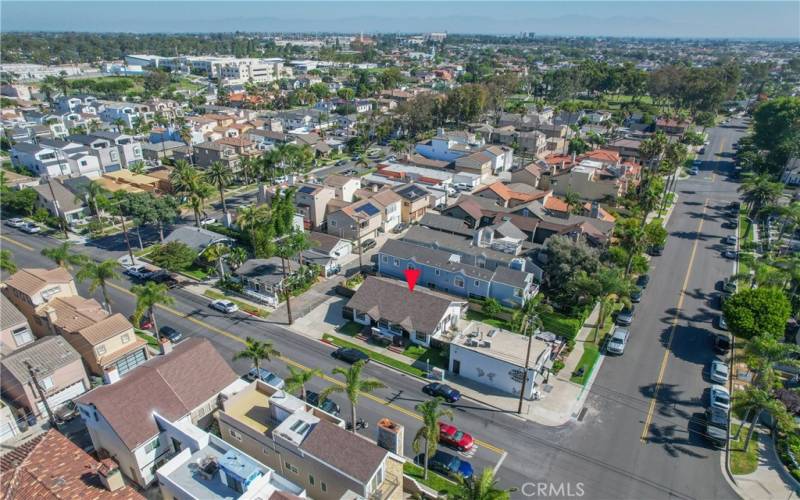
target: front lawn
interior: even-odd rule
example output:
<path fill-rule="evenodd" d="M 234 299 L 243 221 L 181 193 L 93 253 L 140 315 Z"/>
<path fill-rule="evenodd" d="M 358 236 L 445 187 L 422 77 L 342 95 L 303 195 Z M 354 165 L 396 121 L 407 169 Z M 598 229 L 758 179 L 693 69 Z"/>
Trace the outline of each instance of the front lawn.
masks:
<path fill-rule="evenodd" d="M 416 377 L 425 378 L 426 374 L 423 370 L 417 368 L 391 357 L 382 354 L 357 344 L 346 341 L 332 335 L 324 334 L 322 339 L 338 347 L 342 347 L 353 348 L 361 351 L 368 355 L 370 359 L 401 371 Z"/>
<path fill-rule="evenodd" d="M 203 267 L 197 265 L 193 265 L 187 269 L 182 271 L 178 271 L 179 273 L 199 281 L 204 281 L 209 278 L 209 273 L 207 269 Z"/>
<path fill-rule="evenodd" d="M 584 322 L 583 318 L 568 316 L 553 310 L 552 312 L 541 314 L 540 318 L 543 324 L 543 329 L 569 339 L 574 339 L 577 335 Z"/>
<path fill-rule="evenodd" d="M 589 378 L 599 357 L 599 349 L 592 343 L 584 342 L 584 351 L 570 379 L 574 383 L 582 385 L 585 385 Z M 583 372 L 579 377 L 575 374 L 583 367 Z"/>
<path fill-rule="evenodd" d="M 341 326 L 338 330 L 339 333 L 352 337 L 356 336 L 358 334 L 363 330 L 364 326 L 360 324 L 353 321 L 349 321 Z"/>
<path fill-rule="evenodd" d="M 744 444 L 749 426 L 746 426 L 742 429 L 738 440 L 733 439 L 737 432 L 739 425 L 731 425 L 731 432 L 730 450 L 731 460 L 731 473 L 738 475 L 749 474 L 755 471 L 758 465 L 758 434 L 753 434 L 748 451 L 744 452 Z"/>
<path fill-rule="evenodd" d="M 403 468 L 404 474 L 409 476 L 416 480 L 420 483 L 431 488 L 441 494 L 445 494 L 448 496 L 455 495 L 458 491 L 457 485 L 453 482 L 433 472 L 429 471 L 428 478 L 424 480 L 424 469 L 421 467 L 411 462 L 405 462 Z"/>
<path fill-rule="evenodd" d="M 419 345 L 412 344 L 405 347 L 403 354 L 415 360 L 419 363 L 430 363 L 430 365 L 438 368 L 447 369 L 449 364 L 449 352 L 443 349 L 432 347 L 427 348 Z"/>
<path fill-rule="evenodd" d="M 270 313 L 263 309 L 257 307 L 245 302 L 236 299 L 219 292 L 212 290 L 207 290 L 203 292 L 205 296 L 215 300 L 222 299 L 232 302 L 238 306 L 241 311 L 251 315 L 263 318 L 267 318 Z"/>

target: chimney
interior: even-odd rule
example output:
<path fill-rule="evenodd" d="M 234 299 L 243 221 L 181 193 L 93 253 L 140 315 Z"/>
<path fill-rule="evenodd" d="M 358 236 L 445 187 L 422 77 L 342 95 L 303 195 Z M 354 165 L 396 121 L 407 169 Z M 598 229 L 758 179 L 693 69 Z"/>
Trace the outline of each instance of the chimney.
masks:
<path fill-rule="evenodd" d="M 116 462 L 109 458 L 105 458 L 101 462 L 98 468 L 97 472 L 103 485 L 108 491 L 113 492 L 121 489 L 125 486 L 122 475 Z"/>
<path fill-rule="evenodd" d="M 599 204 L 596 200 L 591 203 L 591 211 L 590 216 L 595 219 L 599 218 Z"/>
<path fill-rule="evenodd" d="M 53 335 L 57 335 L 56 327 L 55 325 L 58 318 L 56 310 L 52 306 L 47 306 L 44 311 L 45 313 L 49 329 Z"/>
<path fill-rule="evenodd" d="M 112 384 L 120 380 L 120 376 L 118 371 L 116 367 L 112 365 L 105 368 L 104 369 L 103 379 L 105 384 L 108 385 Z"/>
<path fill-rule="evenodd" d="M 387 418 L 382 418 L 377 425 L 378 429 L 377 444 L 381 447 L 401 456 L 404 454 L 404 426 L 393 421 Z"/>
<path fill-rule="evenodd" d="M 165 337 L 161 337 L 160 340 L 160 351 L 162 355 L 166 355 L 172 352 L 173 347 L 173 343 L 168 339 Z"/>

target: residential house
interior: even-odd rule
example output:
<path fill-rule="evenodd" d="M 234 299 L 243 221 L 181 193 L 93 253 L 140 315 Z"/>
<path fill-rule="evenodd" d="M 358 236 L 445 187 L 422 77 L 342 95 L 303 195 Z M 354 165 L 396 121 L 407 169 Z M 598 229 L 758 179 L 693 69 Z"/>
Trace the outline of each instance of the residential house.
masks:
<path fill-rule="evenodd" d="M 512 263 L 514 267 L 498 267 L 493 270 L 463 263 L 459 255 L 446 251 L 417 245 L 406 241 L 388 240 L 378 252 L 378 273 L 400 279 L 405 279 L 405 269 L 420 269 L 421 274 L 417 284 L 463 297 L 472 297 L 482 299 L 493 298 L 508 306 L 521 306 L 538 292 L 538 288 L 534 283 L 532 274 L 521 270 L 524 265 L 524 259 L 520 258 Z"/>
<path fill-rule="evenodd" d="M 793 157 L 788 160 L 781 177 L 781 182 L 789 186 L 796 186 L 800 185 L 800 157 Z"/>
<path fill-rule="evenodd" d="M 246 132 L 245 136 L 252 141 L 257 144 L 260 149 L 265 149 L 283 144 L 296 143 L 296 136 L 287 134 L 280 130 L 272 131 L 274 130 L 251 129 Z"/>
<path fill-rule="evenodd" d="M 335 189 L 331 187 L 323 185 L 302 183 L 298 185 L 295 194 L 295 202 L 296 208 L 304 217 L 304 223 L 307 229 L 318 229 L 322 227 L 326 219 L 326 212 L 328 203 L 335 198 Z"/>
<path fill-rule="evenodd" d="M 48 324 L 42 321 L 37 312 L 38 308 L 56 298 L 77 296 L 78 292 L 73 279 L 69 272 L 59 266 L 52 269 L 32 268 L 22 268 L 8 278 L 2 285 L 3 295 L 23 314 L 34 333 L 38 337 L 52 334 Z M 6 310 L 5 306 L 2 311 L 5 316 Z M 21 340 L 27 340 L 24 336 Z"/>
<path fill-rule="evenodd" d="M 18 349 L 30 344 L 34 341 L 34 336 L 27 319 L 23 313 L 12 303 L 6 295 L 0 295 L 0 354 L 5 356 Z"/>
<path fill-rule="evenodd" d="M 205 432 L 188 422 L 173 423 L 155 413 L 156 420 L 176 449 L 177 454 L 156 470 L 161 496 L 166 499 L 205 500 L 213 498 L 242 499 L 294 500 L 306 497 L 305 489 L 290 481 L 235 447 L 216 436 Z"/>
<path fill-rule="evenodd" d="M 77 143 L 51 139 L 40 139 L 38 144 L 30 142 L 19 142 L 13 145 L 11 151 L 11 161 L 14 166 L 22 166 L 41 176 L 50 177 L 55 177 L 75 175 L 99 176 L 101 172 L 100 161 L 92 154 L 90 149 Z"/>
<path fill-rule="evenodd" d="M 296 271 L 300 264 L 296 261 L 285 263 L 280 257 L 272 257 L 265 259 L 249 259 L 236 269 L 233 274 L 243 286 L 243 294 L 276 308 L 281 301 L 281 296 L 287 280 L 291 275 L 291 271 Z M 291 266 L 285 269 L 284 265 Z"/>
<path fill-rule="evenodd" d="M 94 136 L 84 134 L 80 135 L 71 135 L 66 138 L 68 141 L 78 143 L 88 147 L 92 154 L 98 158 L 102 172 L 111 172 L 116 171 L 122 168 L 122 162 L 119 151 L 116 145 L 109 140 Z"/>
<path fill-rule="evenodd" d="M 175 152 L 178 148 L 182 148 L 186 146 L 183 142 L 168 140 L 155 143 L 146 142 L 141 144 L 142 154 L 145 161 L 157 164 L 173 158 Z"/>
<path fill-rule="evenodd" d="M 343 260 L 352 254 L 352 244 L 350 241 L 320 232 L 312 231 L 308 235 L 312 245 L 310 249 L 303 252 L 301 257 L 304 262 L 310 261 L 323 267 L 326 278 L 340 271 Z"/>
<path fill-rule="evenodd" d="M 37 194 L 37 206 L 45 209 L 53 216 L 63 217 L 68 224 L 84 218 L 88 215 L 88 208 L 85 202 L 81 200 L 63 184 L 57 180 L 52 180 L 47 183 L 39 185 L 33 187 Z"/>
<path fill-rule="evenodd" d="M 440 128 L 438 135 L 430 140 L 417 143 L 415 147 L 415 151 L 426 158 L 442 161 L 451 162 L 480 148 L 485 144 L 483 139 L 477 137 L 472 133 L 464 131 L 454 131 L 446 132 Z"/>
<path fill-rule="evenodd" d="M 182 242 L 200 254 L 208 247 L 221 243 L 229 245 L 233 244 L 234 240 L 227 236 L 201 227 L 187 226 L 179 226 L 164 238 L 164 243 L 177 242 Z"/>
<path fill-rule="evenodd" d="M 384 162 L 377 165 L 378 170 L 375 175 L 383 176 L 395 180 L 402 183 L 415 182 L 431 186 L 438 186 L 451 185 L 454 181 L 455 172 L 451 170 L 421 167 L 419 166 L 393 162 Z"/>
<path fill-rule="evenodd" d="M 419 226 L 446 233 L 458 235 L 467 238 L 472 238 L 475 233 L 475 229 L 471 228 L 462 220 L 452 217 L 434 213 L 426 213 L 424 217 L 419 222 Z"/>
<path fill-rule="evenodd" d="M 369 200 L 382 207 L 382 229 L 385 234 L 389 232 L 402 222 L 402 208 L 403 198 L 397 193 L 388 188 L 382 189 L 369 196 Z"/>
<path fill-rule="evenodd" d="M 671 118 L 666 118 L 662 117 L 657 119 L 655 124 L 656 131 L 662 131 L 668 135 L 683 135 L 687 130 L 691 123 Z"/>
<path fill-rule="evenodd" d="M 97 131 L 89 133 L 89 135 L 110 141 L 118 148 L 123 167 L 129 168 L 131 164 L 143 161 L 144 157 L 142 151 L 141 144 L 134 136 L 117 132 L 107 131 Z"/>
<path fill-rule="evenodd" d="M 141 487 L 147 487 L 155 478 L 155 471 L 170 460 L 178 451 L 174 442 L 168 438 L 167 431 L 157 420 L 158 416 L 177 425 L 193 424 L 203 428 L 211 424 L 214 412 L 218 407 L 220 398 L 244 384 L 208 340 L 194 337 L 179 343 L 166 354 L 152 358 L 125 377 L 111 384 L 98 387 L 81 396 L 76 402 L 97 453 L 111 457 L 118 463 L 123 474 Z"/>
<path fill-rule="evenodd" d="M 526 184 L 536 189 L 539 185 L 540 180 L 544 175 L 549 174 L 549 168 L 547 164 L 543 162 L 535 162 L 527 165 L 523 168 L 515 171 L 511 173 L 511 182 L 517 184 Z"/>
<path fill-rule="evenodd" d="M 0 472 L 4 478 L 0 485 L 0 496 L 8 500 L 51 499 L 69 498 L 77 499 L 140 500 L 146 498 L 124 483 L 118 465 L 112 460 L 108 458 L 98 461 L 56 429 L 51 429 L 32 438 L 5 454 L 0 461 Z"/>
<path fill-rule="evenodd" d="M 121 120 L 125 128 L 132 128 L 135 123 L 140 120 L 146 120 L 145 116 L 137 111 L 136 107 L 133 103 L 105 101 L 98 101 L 98 105 L 102 105 L 102 109 L 99 113 L 100 118 L 105 122 L 116 126 L 117 120 Z"/>
<path fill-rule="evenodd" d="M 383 206 L 368 198 L 343 207 L 328 214 L 327 221 L 327 233 L 354 241 L 375 237 L 383 222 Z"/>
<path fill-rule="evenodd" d="M 494 157 L 486 154 L 482 151 L 478 151 L 467 155 L 463 156 L 456 159 L 454 164 L 455 168 L 458 172 L 463 172 L 478 175 L 483 180 L 494 172 L 493 167 L 493 163 Z"/>
<path fill-rule="evenodd" d="M 393 191 L 402 198 L 401 213 L 401 219 L 403 223 L 410 224 L 419 221 L 425 214 L 429 205 L 428 198 L 431 195 L 427 189 L 419 185 L 411 183 L 394 188 Z"/>
<path fill-rule="evenodd" d="M 26 187 L 34 187 L 40 183 L 40 179 L 20 174 L 10 170 L 4 170 L 4 173 L 6 184 L 10 189 L 22 189 Z"/>
<path fill-rule="evenodd" d="M 228 169 L 235 172 L 239 170 L 240 157 L 236 152 L 235 147 L 216 142 L 209 141 L 198 144 L 196 144 L 192 147 L 193 157 L 193 161 L 196 166 L 202 168 L 207 168 L 213 163 L 218 161 L 223 163 Z"/>
<path fill-rule="evenodd" d="M 226 399 L 218 416 L 220 434 L 224 440 L 272 469 L 281 471 L 305 490 L 310 497 L 319 500 L 338 500 L 342 498 L 367 498 L 377 500 L 399 500 L 403 498 L 403 464 L 405 459 L 381 447 L 361 435 L 347 431 L 342 420 L 306 403 L 298 398 L 258 380 L 245 389 Z"/>
<path fill-rule="evenodd" d="M 98 105 L 97 99 L 94 96 L 85 94 L 78 94 L 76 95 L 61 95 L 56 98 L 54 104 L 55 110 L 61 113 L 83 113 L 98 114 L 98 108 L 103 108 Z"/>
<path fill-rule="evenodd" d="M 390 339 L 395 342 L 410 343 L 426 346 L 447 343 L 452 330 L 456 329 L 459 319 L 467 310 L 467 301 L 419 287 L 409 294 L 407 283 L 402 281 L 370 276 L 360 286 L 353 297 L 349 300 L 343 310 L 343 315 L 347 318 L 371 328 L 373 335 Z"/>
<path fill-rule="evenodd" d="M 353 203 L 355 192 L 361 188 L 361 181 L 360 177 L 351 177 L 338 174 L 333 174 L 328 176 L 323 180 L 323 184 L 334 189 L 335 191 L 335 199 Z"/>
<path fill-rule="evenodd" d="M 585 159 L 567 172 L 551 177 L 551 187 L 555 195 L 563 196 L 571 192 L 576 193 L 582 200 L 595 201 L 609 201 L 614 202 L 625 195 L 631 187 L 635 184 L 639 171 L 638 167 L 628 164 L 622 164 L 615 166 L 604 166 L 603 162 Z"/>
<path fill-rule="evenodd" d="M 52 413 L 87 391 L 91 387 L 80 355 L 63 337 L 51 335 L 42 338 L 15 351 L 9 355 L 5 355 L 0 363 L 0 386 L 5 397 L 14 402 L 15 406 L 38 419 L 48 419 L 48 414 L 45 405 L 45 399 Z M 36 383 L 33 378 L 35 374 Z"/>
<path fill-rule="evenodd" d="M 538 156 L 542 155 L 546 148 L 547 138 L 543 132 L 537 130 L 529 131 L 517 131 L 514 127 L 509 125 L 509 126 L 495 128 L 492 132 L 491 137 L 493 142 L 508 146 L 516 145 L 518 149 L 531 155 Z"/>
<path fill-rule="evenodd" d="M 533 186 L 526 184 L 517 184 L 507 185 L 497 181 L 474 192 L 473 195 L 477 197 L 486 198 L 495 201 L 499 206 L 511 208 L 523 204 L 545 197 L 548 193 L 545 191 L 538 191 Z"/>
<path fill-rule="evenodd" d="M 640 148 L 643 141 L 640 139 L 624 137 L 610 142 L 604 145 L 604 148 L 618 153 L 622 160 L 640 163 L 642 159 Z"/>

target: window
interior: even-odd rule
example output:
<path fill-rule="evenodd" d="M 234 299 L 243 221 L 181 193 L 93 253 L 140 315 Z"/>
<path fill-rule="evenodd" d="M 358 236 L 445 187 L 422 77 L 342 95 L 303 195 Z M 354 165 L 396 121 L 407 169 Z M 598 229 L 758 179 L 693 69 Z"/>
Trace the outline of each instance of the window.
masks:
<path fill-rule="evenodd" d="M 435 269 L 435 275 L 438 276 L 441 274 L 439 269 Z"/>
<path fill-rule="evenodd" d="M 464 288 L 464 281 L 462 278 L 456 277 L 453 280 L 454 287 L 455 286 L 460 288 Z"/>
<path fill-rule="evenodd" d="M 320 485 L 322 493 L 327 491 L 327 486 L 325 482 L 321 482 Z"/>
<path fill-rule="evenodd" d="M 387 263 L 388 263 L 388 259 L 389 260 L 387 255 L 383 255 L 381 256 L 382 262 Z"/>
<path fill-rule="evenodd" d="M 121 342 L 124 344 L 129 342 L 130 340 L 130 335 L 126 333 L 121 336 Z"/>
<path fill-rule="evenodd" d="M 159 439 L 158 437 L 156 438 L 145 445 L 145 453 L 149 453 L 155 450 L 160 446 Z"/>
<path fill-rule="evenodd" d="M 299 470 L 294 466 L 287 461 L 285 464 L 286 469 L 290 471 L 295 474 L 299 474 Z"/>
<path fill-rule="evenodd" d="M 408 270 L 412 270 L 415 269 L 413 264 L 412 263 L 408 263 L 410 264 L 406 264 L 408 265 L 406 266 Z"/>
<path fill-rule="evenodd" d="M 15 343 L 17 347 L 24 345 L 33 341 L 33 337 L 31 331 L 26 327 L 22 327 L 12 331 L 12 335 Z"/>
<path fill-rule="evenodd" d="M 315 479 L 313 475 L 309 475 L 309 484 L 312 486 L 316 485 L 315 484 Z"/>
<path fill-rule="evenodd" d="M 101 356 L 105 354 L 106 352 L 106 348 L 104 345 L 100 345 L 96 347 L 96 354 L 99 356 Z"/>
<path fill-rule="evenodd" d="M 474 286 L 478 287 L 480 286 L 480 282 L 477 280 L 474 281 Z"/>
<path fill-rule="evenodd" d="M 233 438 L 241 442 L 242 440 L 242 436 L 240 433 L 233 429 L 229 429 L 229 435 Z"/>
<path fill-rule="evenodd" d="M 423 333 L 419 332 L 415 332 L 415 339 L 418 341 L 423 342 L 427 342 L 427 335 Z"/>
<path fill-rule="evenodd" d="M 329 222 L 332 227 L 336 227 L 336 225 L 337 225 L 335 220 L 330 220 Z"/>
<path fill-rule="evenodd" d="M 394 266 L 399 266 L 399 261 L 398 259 L 394 259 Z"/>
<path fill-rule="evenodd" d="M 39 382 L 43 390 L 48 390 L 52 388 L 53 388 L 54 384 L 52 376 L 50 376 L 43 378 L 39 379 Z"/>

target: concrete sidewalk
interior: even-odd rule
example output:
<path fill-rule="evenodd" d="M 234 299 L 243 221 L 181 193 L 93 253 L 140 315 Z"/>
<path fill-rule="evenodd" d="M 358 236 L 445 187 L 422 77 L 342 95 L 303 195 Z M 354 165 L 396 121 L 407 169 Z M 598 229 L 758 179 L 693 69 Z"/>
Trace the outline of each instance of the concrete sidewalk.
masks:
<path fill-rule="evenodd" d="M 795 488 L 796 482 L 790 477 L 784 477 L 789 474 L 780 462 L 772 437 L 767 429 L 759 428 L 753 437 L 758 440 L 759 460 L 757 470 L 750 474 L 735 476 L 735 489 L 744 500 L 778 499 L 796 499 L 800 498 Z"/>

